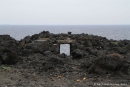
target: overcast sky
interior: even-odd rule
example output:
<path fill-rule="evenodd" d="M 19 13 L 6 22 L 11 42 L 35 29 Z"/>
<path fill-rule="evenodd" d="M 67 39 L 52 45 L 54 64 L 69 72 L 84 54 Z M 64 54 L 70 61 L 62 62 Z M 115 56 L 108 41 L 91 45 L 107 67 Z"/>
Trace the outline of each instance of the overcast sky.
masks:
<path fill-rule="evenodd" d="M 0 0 L 0 25 L 3 24 L 22 25 L 101 25 L 120 24 L 130 24 L 130 0 Z"/>

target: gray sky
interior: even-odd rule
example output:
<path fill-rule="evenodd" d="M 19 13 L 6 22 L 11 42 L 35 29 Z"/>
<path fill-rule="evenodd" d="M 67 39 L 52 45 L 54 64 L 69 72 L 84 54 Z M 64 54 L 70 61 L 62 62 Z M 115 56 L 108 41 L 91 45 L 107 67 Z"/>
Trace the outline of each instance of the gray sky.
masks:
<path fill-rule="evenodd" d="M 130 0 L 0 0 L 0 26 L 1 24 L 26 25 L 89 25 L 94 24 L 98 25 L 111 24 L 130 24 Z"/>

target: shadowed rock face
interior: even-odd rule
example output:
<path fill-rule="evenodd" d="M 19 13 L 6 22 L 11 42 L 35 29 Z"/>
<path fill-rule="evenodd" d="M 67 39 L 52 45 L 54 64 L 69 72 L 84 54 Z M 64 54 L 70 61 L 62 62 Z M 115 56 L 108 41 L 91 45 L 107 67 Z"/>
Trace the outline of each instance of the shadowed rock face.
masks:
<path fill-rule="evenodd" d="M 128 66 L 129 66 L 127 62 L 128 61 L 123 60 L 125 59 L 119 54 L 115 53 L 114 54 L 110 54 L 102 57 L 95 60 L 89 68 L 89 70 L 88 68 L 89 73 L 93 73 L 104 74 L 115 72 L 120 72 L 124 73 L 128 72 Z"/>
<path fill-rule="evenodd" d="M 3 54 L 1 60 L 2 58 L 2 63 L 5 64 L 10 64 L 8 65 L 15 64 L 18 62 L 18 57 L 15 53 L 9 52 L 10 53 L 5 53 Z"/>
<path fill-rule="evenodd" d="M 18 46 L 19 46 L 16 40 L 11 37 L 8 35 L 0 35 L 0 51 L 1 59 L 2 63 L 7 64 L 16 64 L 18 61 L 18 55 L 17 54 L 19 50 L 18 51 Z"/>
<path fill-rule="evenodd" d="M 83 52 L 81 50 L 77 49 L 75 49 L 72 53 L 73 59 L 78 59 L 82 58 L 83 54 Z"/>

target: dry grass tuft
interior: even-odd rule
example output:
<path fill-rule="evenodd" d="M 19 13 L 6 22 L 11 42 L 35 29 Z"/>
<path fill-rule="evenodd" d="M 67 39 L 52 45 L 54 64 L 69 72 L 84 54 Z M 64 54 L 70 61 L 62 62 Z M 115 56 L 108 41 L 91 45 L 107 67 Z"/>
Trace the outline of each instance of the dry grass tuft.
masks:
<path fill-rule="evenodd" d="M 124 57 L 117 53 L 111 53 L 113 54 L 109 54 L 108 56 L 116 58 L 118 58 L 122 59 Z"/>

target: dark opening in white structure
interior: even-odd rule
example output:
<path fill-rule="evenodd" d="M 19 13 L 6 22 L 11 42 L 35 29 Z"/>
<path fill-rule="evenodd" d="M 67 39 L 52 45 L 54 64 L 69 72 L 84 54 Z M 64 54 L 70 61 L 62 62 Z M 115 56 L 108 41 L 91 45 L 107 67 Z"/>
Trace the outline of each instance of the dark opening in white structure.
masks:
<path fill-rule="evenodd" d="M 68 56 L 70 56 L 70 44 L 60 44 L 60 54 L 64 53 Z"/>

